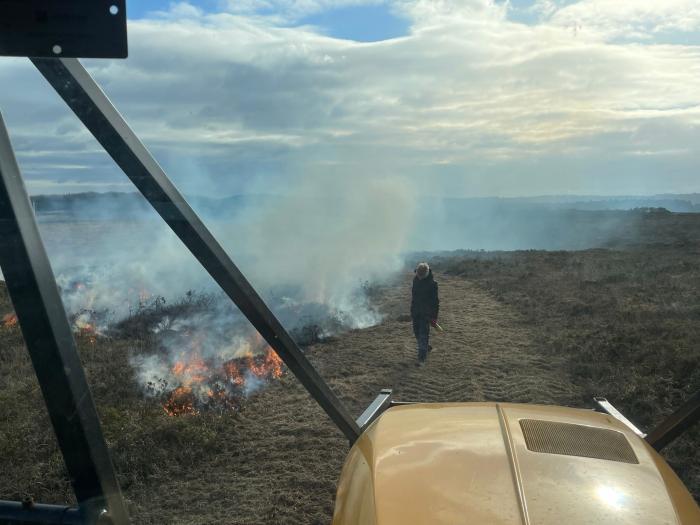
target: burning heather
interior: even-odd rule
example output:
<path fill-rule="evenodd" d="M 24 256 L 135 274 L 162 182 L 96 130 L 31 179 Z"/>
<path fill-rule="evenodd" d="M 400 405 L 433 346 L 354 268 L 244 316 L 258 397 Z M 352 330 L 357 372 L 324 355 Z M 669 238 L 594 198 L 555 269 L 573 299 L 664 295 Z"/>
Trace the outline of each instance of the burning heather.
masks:
<path fill-rule="evenodd" d="M 172 416 L 198 413 L 209 410 L 222 411 L 238 409 L 246 397 L 268 382 L 282 376 L 282 363 L 275 353 L 228 302 L 219 296 L 194 294 L 190 292 L 180 301 L 170 304 L 160 296 L 147 303 L 141 302 L 131 314 L 109 328 L 106 335 L 131 339 L 147 343 L 139 346 L 148 350 L 134 351 L 130 359 L 138 381 L 143 387 L 146 395 L 160 401 L 165 412 Z"/>
<path fill-rule="evenodd" d="M 167 383 L 150 384 L 153 393 L 163 398 L 163 408 L 168 415 L 196 414 L 203 410 L 236 410 L 251 389 L 255 389 L 269 381 L 281 377 L 283 370 L 283 362 L 269 346 L 264 353 L 232 359 L 223 363 L 215 363 L 206 361 L 199 356 L 191 356 L 185 361 L 177 361 L 170 371 L 170 377 L 180 384 L 172 390 Z"/>
<path fill-rule="evenodd" d="M 95 319 L 99 317 L 97 314 L 89 310 L 82 310 L 79 314 L 72 316 L 71 320 L 73 329 L 73 331 L 78 337 L 86 339 L 93 345 L 97 342 L 97 337 L 103 335 L 102 331 L 98 327 Z"/>
<path fill-rule="evenodd" d="M 71 316 L 71 324 L 73 331 L 76 335 L 90 337 L 96 340 L 96 336 L 102 334 L 91 319 L 97 315 L 88 311 L 84 311 L 77 315 Z M 8 313 L 2 317 L 1 325 L 5 328 L 12 328 L 18 324 L 18 319 L 16 313 Z"/>
<path fill-rule="evenodd" d="M 78 315 L 72 316 L 70 320 L 73 332 L 77 337 L 87 339 L 91 344 L 95 344 L 97 341 L 97 337 L 102 334 L 97 328 L 95 324 L 89 320 L 95 315 L 87 311 L 85 311 Z M 8 313 L 2 317 L 1 326 L 6 329 L 10 329 L 18 325 L 18 319 L 16 313 Z"/>
<path fill-rule="evenodd" d="M 271 347 L 266 345 L 257 333 L 244 337 L 231 335 L 230 341 L 222 341 L 225 336 L 207 315 L 174 321 L 167 319 L 167 328 L 160 322 L 152 335 L 157 344 L 158 351 L 148 356 L 134 356 L 132 362 L 148 395 L 160 399 L 167 415 L 197 414 L 206 410 L 225 411 L 239 408 L 244 399 L 270 381 L 282 377 L 283 363 Z M 206 332 L 202 327 L 210 327 Z M 180 348 L 175 353 L 172 348 Z"/>
<path fill-rule="evenodd" d="M 84 265 L 80 267 L 70 267 L 59 273 L 57 280 L 76 338 L 95 346 L 102 337 L 134 342 L 129 358 L 136 380 L 145 396 L 161 404 L 166 414 L 173 416 L 237 410 L 248 397 L 283 374 L 283 363 L 223 293 L 203 293 L 185 292 L 178 301 L 171 302 L 163 296 L 161 287 L 152 293 L 145 288 L 146 280 L 129 275 L 124 276 L 125 287 L 114 287 L 113 283 L 121 281 L 101 266 Z M 344 296 L 326 302 L 309 300 L 298 286 L 277 286 L 266 289 L 266 299 L 280 320 L 299 344 L 308 345 L 345 330 L 370 326 L 380 321 L 381 317 L 369 303 L 367 285 L 359 281 L 355 289 Z"/>
<path fill-rule="evenodd" d="M 135 219 L 117 205 L 109 212 L 96 203 L 84 217 L 80 212 L 39 217 L 40 227 L 70 322 L 80 346 L 94 345 L 96 352 L 111 339 L 128 349 L 134 379 L 144 395 L 162 404 L 167 414 L 195 414 L 207 410 L 234 409 L 249 396 L 282 373 L 282 364 L 171 230 L 151 212 Z M 380 322 L 381 316 L 368 300 L 367 282 L 382 282 L 403 268 L 402 252 L 412 224 L 413 190 L 381 176 L 381 181 L 369 180 L 362 185 L 318 174 L 295 185 L 288 195 L 257 201 L 244 209 L 222 202 L 221 213 L 214 214 L 207 222 L 225 250 L 232 249 L 237 264 L 298 344 L 305 346 L 347 330 L 369 327 Z M 188 289 L 201 290 L 205 295 L 187 293 Z M 397 205 L 386 207 L 387 198 Z"/>
<path fill-rule="evenodd" d="M 239 409 L 249 396 L 283 375 L 284 365 L 277 355 L 223 295 L 187 293 L 181 300 L 170 304 L 164 297 L 153 297 L 145 291 L 135 291 L 138 301 L 121 320 L 114 322 L 116 313 L 102 307 L 99 294 L 90 288 L 87 280 L 71 282 L 61 290 L 65 301 L 74 307 L 81 303 L 86 306 L 73 311 L 68 317 L 77 340 L 94 345 L 101 339 L 116 338 L 135 342 L 130 360 L 138 383 L 142 386 L 144 395 L 161 404 L 165 413 L 171 416 L 196 415 L 206 411 L 225 412 Z M 364 317 L 351 316 L 346 312 L 334 311 L 319 303 L 304 303 L 281 296 L 276 298 L 276 312 L 285 325 L 294 327 L 291 335 L 302 345 L 315 342 L 346 329 L 378 321 L 379 315 L 366 308 Z M 17 322 L 16 316 L 12 313 L 2 317 L 2 327 L 13 327 Z"/>

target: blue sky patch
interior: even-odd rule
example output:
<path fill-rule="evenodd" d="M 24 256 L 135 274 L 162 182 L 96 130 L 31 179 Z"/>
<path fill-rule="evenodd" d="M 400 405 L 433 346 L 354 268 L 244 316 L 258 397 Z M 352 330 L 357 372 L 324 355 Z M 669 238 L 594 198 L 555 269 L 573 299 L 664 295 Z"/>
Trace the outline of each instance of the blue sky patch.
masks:
<path fill-rule="evenodd" d="M 513 21 L 530 25 L 538 24 L 540 16 L 533 8 L 534 1 L 532 0 L 509 0 L 508 18 Z M 504 4 L 507 0 L 497 0 L 497 3 Z"/>
<path fill-rule="evenodd" d="M 131 1 L 127 0 L 126 10 L 128 19 L 140 19 L 145 18 L 150 13 L 157 11 L 163 11 L 167 10 L 171 3 L 169 0 L 151 0 L 146 2 L 140 1 Z"/>
<path fill-rule="evenodd" d="M 171 6 L 180 3 L 188 3 L 206 12 L 215 12 L 219 6 L 218 0 L 196 0 L 188 2 L 179 2 L 171 0 L 127 0 L 127 17 L 132 20 L 139 19 L 150 18 L 153 13 L 160 11 L 168 11 Z"/>
<path fill-rule="evenodd" d="M 366 42 L 380 41 L 408 35 L 410 26 L 409 21 L 392 13 L 388 5 L 366 5 L 364 6 L 352 6 L 328 10 L 302 19 L 299 23 L 318 27 L 323 33 L 335 38 Z"/>

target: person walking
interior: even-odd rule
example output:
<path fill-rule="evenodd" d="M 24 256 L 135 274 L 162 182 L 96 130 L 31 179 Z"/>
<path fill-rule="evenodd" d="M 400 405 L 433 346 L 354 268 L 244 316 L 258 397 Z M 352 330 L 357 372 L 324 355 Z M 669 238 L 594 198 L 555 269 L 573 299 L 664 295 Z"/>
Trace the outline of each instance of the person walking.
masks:
<path fill-rule="evenodd" d="M 434 279 L 432 271 L 427 262 L 422 262 L 416 266 L 412 287 L 411 314 L 414 334 L 417 342 L 418 360 L 418 366 L 424 366 L 428 353 L 432 348 L 429 344 L 429 338 L 430 326 L 436 326 L 439 309 L 438 284 Z"/>

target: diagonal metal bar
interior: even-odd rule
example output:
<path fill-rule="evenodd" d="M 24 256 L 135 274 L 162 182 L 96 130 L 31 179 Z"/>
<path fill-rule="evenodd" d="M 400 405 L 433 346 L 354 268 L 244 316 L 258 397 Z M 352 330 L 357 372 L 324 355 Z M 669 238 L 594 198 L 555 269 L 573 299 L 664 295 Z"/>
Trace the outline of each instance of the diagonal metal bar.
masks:
<path fill-rule="evenodd" d="M 619 421 L 631 430 L 637 435 L 642 438 L 646 438 L 646 434 L 644 433 L 637 427 L 609 402 L 605 397 L 594 397 L 594 401 L 601 407 L 601 409 Z"/>
<path fill-rule="evenodd" d="M 678 409 L 647 435 L 646 439 L 647 441 L 655 450 L 660 451 L 692 426 L 700 421 L 700 390 L 693 395 Z"/>
<path fill-rule="evenodd" d="M 49 262 L 38 229 L 29 200 L 3 120 L 0 114 L 0 263 L 11 299 L 38 379 L 60 449 L 84 518 L 87 523 L 94 523 L 99 513 L 107 507 L 115 523 L 128 524 L 128 517 L 100 425 L 99 420 Z"/>
<path fill-rule="evenodd" d="M 354 443 L 360 433 L 360 429 L 346 408 L 330 389 L 271 311 L 175 187 L 150 153 L 121 116 L 95 81 L 77 59 L 60 59 L 32 58 L 32 62 L 149 202 L 266 341 L 277 353 L 302 384 L 349 440 Z"/>
<path fill-rule="evenodd" d="M 380 393 L 358 418 L 356 421 L 358 425 L 363 431 L 386 410 L 391 407 L 392 401 L 392 389 L 382 389 Z"/>

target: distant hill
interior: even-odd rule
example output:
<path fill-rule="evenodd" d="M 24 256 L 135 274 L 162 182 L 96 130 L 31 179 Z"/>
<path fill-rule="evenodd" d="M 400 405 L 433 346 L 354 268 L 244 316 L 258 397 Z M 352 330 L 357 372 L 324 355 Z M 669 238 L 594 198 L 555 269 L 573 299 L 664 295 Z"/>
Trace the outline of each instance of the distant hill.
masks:
<path fill-rule="evenodd" d="M 559 208 L 586 210 L 628 210 L 638 208 L 665 208 L 673 212 L 700 212 L 700 193 L 692 194 L 667 194 L 647 196 L 553 196 L 513 199 L 517 201 L 534 203 Z"/>
<path fill-rule="evenodd" d="M 92 218 L 110 218 L 121 215 L 131 217 L 144 216 L 152 212 L 148 203 L 140 194 L 115 192 L 101 193 L 90 192 L 84 193 L 57 195 L 44 195 L 32 196 L 31 200 L 37 215 L 60 218 L 64 217 L 69 219 Z"/>
<path fill-rule="evenodd" d="M 109 192 L 103 193 L 90 192 L 84 193 L 57 195 L 39 195 L 30 197 L 38 218 L 43 221 L 60 220 L 136 220 L 156 217 L 155 211 L 141 194 L 137 193 Z M 222 198 L 213 198 L 197 196 L 186 197 L 189 204 L 200 214 L 209 218 L 222 219 L 233 218 L 243 211 L 274 200 L 274 196 L 248 195 L 241 195 Z"/>
<path fill-rule="evenodd" d="M 700 211 L 700 204 L 693 203 L 698 195 L 675 195 L 643 197 L 590 197 L 580 196 L 524 198 L 423 198 L 418 202 L 411 224 L 406 224 L 406 249 L 440 250 L 464 248 L 492 250 L 535 249 L 576 249 L 646 242 L 649 215 L 655 215 L 653 224 L 665 225 L 664 230 L 670 240 L 671 226 L 685 214 L 694 215 Z M 64 195 L 38 196 L 32 198 L 39 222 L 150 220 L 158 216 L 141 195 L 136 193 L 82 193 Z M 247 223 L 262 220 L 268 212 L 284 204 L 284 197 L 268 195 L 240 195 L 221 198 L 190 196 L 187 201 L 201 217 L 209 221 L 219 221 L 245 228 Z M 313 214 L 314 198 L 308 201 L 308 211 Z M 343 217 L 339 216 L 334 219 L 343 222 Z M 325 202 L 322 209 L 329 209 Z"/>
<path fill-rule="evenodd" d="M 509 214 L 514 212 L 540 209 L 597 211 L 602 210 L 630 210 L 640 208 L 664 208 L 672 212 L 691 213 L 700 213 L 700 193 L 688 194 L 670 194 L 646 196 L 552 196 L 499 198 L 495 197 L 477 198 L 427 198 L 422 201 L 421 208 L 449 210 L 483 210 Z M 36 213 L 45 220 L 56 219 L 133 219 L 155 217 L 154 212 L 143 196 L 138 193 L 123 193 L 117 192 L 99 193 L 92 192 L 60 195 L 40 195 L 31 197 Z M 245 210 L 271 204 L 283 196 L 261 195 L 238 195 L 221 198 L 187 196 L 189 204 L 199 213 L 207 217 L 222 219 L 233 218 Z"/>
<path fill-rule="evenodd" d="M 401 249 L 433 251 L 461 249 L 502 250 L 535 249 L 558 250 L 577 250 L 596 247 L 631 246 L 662 238 L 671 243 L 698 242 L 700 234 L 700 211 L 690 196 L 673 196 L 590 198 L 586 197 L 496 198 L 423 198 L 417 204 L 408 221 L 396 226 L 390 235 L 402 236 Z M 66 223 L 78 221 L 124 221 L 157 219 L 157 215 L 139 193 L 85 193 L 59 196 L 40 196 L 32 198 L 40 223 Z M 187 199 L 197 213 L 208 223 L 245 232 L 249 226 L 264 226 L 269 213 L 288 210 L 290 230 L 298 224 L 299 202 L 289 207 L 284 197 L 269 195 L 242 195 L 218 199 L 194 196 Z M 317 225 L 302 221 L 304 228 L 344 232 L 358 224 L 366 224 L 366 214 L 377 212 L 360 206 L 348 211 L 352 216 L 345 218 L 341 213 L 328 217 L 329 204 L 318 197 L 302 202 L 304 213 L 313 214 L 316 208 L 325 210 Z M 302 238 L 314 231 L 300 232 Z M 348 208 L 339 202 L 339 210 Z"/>

